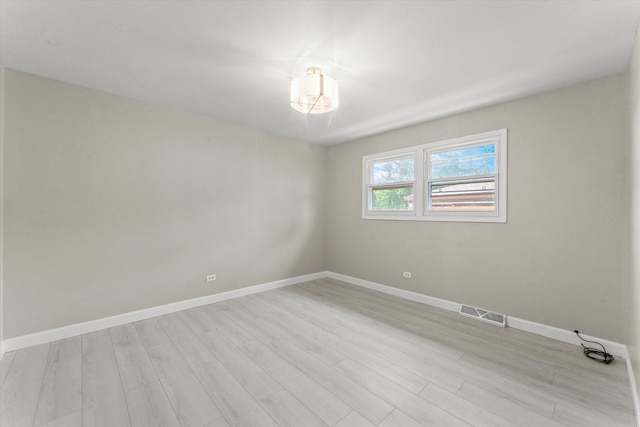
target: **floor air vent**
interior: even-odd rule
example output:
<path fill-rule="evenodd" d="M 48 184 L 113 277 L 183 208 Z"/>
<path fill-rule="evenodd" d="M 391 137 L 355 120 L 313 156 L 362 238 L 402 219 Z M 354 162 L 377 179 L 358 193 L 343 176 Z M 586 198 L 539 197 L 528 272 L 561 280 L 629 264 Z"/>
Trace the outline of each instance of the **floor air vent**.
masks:
<path fill-rule="evenodd" d="M 459 314 L 470 317 L 478 319 L 483 321 L 504 327 L 506 327 L 506 323 L 507 317 L 506 315 L 493 312 L 470 306 L 466 305 L 461 305 L 459 310 Z"/>

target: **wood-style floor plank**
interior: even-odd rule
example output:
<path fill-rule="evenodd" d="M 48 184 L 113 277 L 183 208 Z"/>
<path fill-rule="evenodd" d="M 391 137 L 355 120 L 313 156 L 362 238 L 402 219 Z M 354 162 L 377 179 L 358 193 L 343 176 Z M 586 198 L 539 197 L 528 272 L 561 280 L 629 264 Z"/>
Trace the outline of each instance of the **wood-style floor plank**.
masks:
<path fill-rule="evenodd" d="M 230 426 L 223 417 L 219 419 L 210 423 L 203 427 L 230 427 Z"/>
<path fill-rule="evenodd" d="M 382 427 L 418 427 L 423 426 L 402 412 L 400 410 L 396 409 L 381 423 L 377 426 Z"/>
<path fill-rule="evenodd" d="M 337 367 L 340 371 L 397 408 L 414 420 L 425 425 L 460 426 L 468 426 L 469 424 L 435 405 L 430 402 L 423 399 L 373 371 L 353 361 L 346 359 L 338 364 Z"/>
<path fill-rule="evenodd" d="M 77 412 L 82 411 L 82 391 L 81 336 L 55 342 L 51 344 L 36 413 L 35 426 L 43 425 Z"/>
<path fill-rule="evenodd" d="M 126 400 L 131 423 L 133 427 L 150 425 L 169 426 L 178 426 L 179 422 L 174 412 L 141 340 L 134 324 L 129 324 L 116 328 L 112 328 L 110 332 Z"/>
<path fill-rule="evenodd" d="M 511 399 L 511 396 L 497 394 L 480 386 L 470 383 L 465 383 L 458 392 L 457 395 L 469 401 L 490 411 L 500 415 L 520 426 L 538 426 L 543 425 L 552 427 L 561 425 L 550 417 L 546 417 L 528 408 L 521 405 L 518 401 Z"/>
<path fill-rule="evenodd" d="M 498 414 L 491 412 L 456 394 L 454 394 L 434 384 L 429 384 L 425 389 L 420 392 L 419 396 L 446 411 L 457 416 L 471 425 L 483 425 L 495 427 L 514 427 L 518 425 L 502 417 Z"/>
<path fill-rule="evenodd" d="M 160 325 L 157 319 L 150 319 L 142 322 L 137 322 L 136 327 L 153 365 L 176 415 L 181 425 L 185 427 L 192 426 L 201 426 L 216 419 L 220 418 L 221 414 L 200 383 Z"/>
<path fill-rule="evenodd" d="M 282 386 L 261 368 L 217 330 L 211 330 L 201 338 L 203 342 L 215 356 L 229 371 L 234 377 L 251 395 L 255 400 L 260 401 L 282 391 Z"/>
<path fill-rule="evenodd" d="M 333 425 L 352 410 L 349 406 L 333 394 L 305 375 L 271 349 L 258 341 L 245 342 L 241 347 L 247 355 L 273 377 L 277 379 L 283 387 L 292 393 L 299 400 L 322 420 L 329 425 Z"/>
<path fill-rule="evenodd" d="M 313 379 L 319 384 L 337 396 L 343 401 L 374 424 L 378 424 L 383 419 L 393 410 L 392 406 L 366 388 L 332 368 L 324 364 L 308 353 L 288 341 L 280 341 L 272 343 L 271 347 L 286 360 L 309 377 Z"/>
<path fill-rule="evenodd" d="M 0 362 L 0 388 L 4 383 L 4 381 L 10 368 L 17 351 L 13 351 L 11 352 L 5 353 Z"/>
<path fill-rule="evenodd" d="M 44 424 L 40 424 L 38 427 L 83 427 L 82 415 L 82 411 L 78 411 L 56 419 L 51 421 Z"/>
<path fill-rule="evenodd" d="M 200 426 L 220 418 L 221 414 L 218 409 L 204 389 L 197 378 L 188 367 L 172 344 L 152 346 L 148 350 L 153 364 L 156 369 L 162 385 L 181 426 Z"/>
<path fill-rule="evenodd" d="M 340 328 L 334 332 L 346 341 L 349 341 L 383 358 L 393 362 L 406 369 L 424 378 L 430 382 L 433 382 L 455 393 L 464 382 L 463 378 L 441 369 L 440 367 L 435 364 L 419 360 L 383 343 L 371 339 L 363 335 L 359 335 L 348 329 L 344 328 Z"/>
<path fill-rule="evenodd" d="M 328 331 L 317 328 L 309 332 L 310 336 L 327 348 L 331 348 L 338 352 L 342 352 L 343 356 L 340 360 L 335 361 L 336 364 L 349 357 L 357 359 L 359 363 L 375 371 L 402 386 L 415 393 L 419 393 L 430 381 L 396 364 L 339 337 Z M 326 361 L 330 363 L 331 359 Z"/>
<path fill-rule="evenodd" d="M 104 426 L 117 427 L 176 426 L 219 427 L 248 426 L 415 427 L 425 425 L 506 427 L 521 426 L 587 426 L 635 427 L 635 415 L 625 360 L 618 359 L 608 366 L 583 357 L 580 347 L 508 328 L 497 327 L 433 307 L 328 279 L 322 279 L 217 303 L 9 353 L 0 362 L 0 426 L 5 427 L 47 427 Z"/>
<path fill-rule="evenodd" d="M 105 427 L 118 426 L 127 427 L 131 425 L 124 393 L 110 335 L 108 329 L 83 335 L 82 340 L 82 395 L 83 409 L 81 413 L 82 425 L 86 427 Z"/>
<path fill-rule="evenodd" d="M 281 427 L 297 427 L 301 426 L 310 427 L 323 427 L 327 425 L 300 402 L 289 392 L 284 389 L 268 397 L 263 398 L 259 401 L 265 409 Z"/>
<path fill-rule="evenodd" d="M 0 390 L 0 425 L 4 427 L 20 427 L 33 425 L 49 352 L 50 343 L 19 350 L 16 353 Z"/>
<path fill-rule="evenodd" d="M 143 383 L 140 387 L 128 388 L 124 390 L 130 416 L 131 424 L 134 427 L 152 426 L 173 427 L 180 426 L 179 422 L 175 413 L 172 409 L 169 401 L 159 380 Z"/>
<path fill-rule="evenodd" d="M 229 301 L 218 304 L 226 315 L 233 318 L 240 327 L 252 335 L 253 338 L 258 340 L 264 344 L 270 344 L 268 343 L 284 338 L 276 331 L 270 327 L 265 326 L 260 315 L 250 309 L 251 305 L 246 305 L 242 303 L 242 299 Z"/>
<path fill-rule="evenodd" d="M 311 337 L 310 331 L 317 329 L 317 327 L 309 323 L 305 322 L 300 323 L 294 320 L 288 322 L 284 322 L 279 319 L 274 318 L 272 312 L 266 309 L 259 302 L 259 300 L 255 300 L 251 307 L 247 307 L 247 301 L 234 301 L 230 304 L 237 304 L 249 311 L 258 319 L 263 328 L 270 331 L 270 339 L 266 340 L 258 335 L 253 337 L 262 343 L 267 344 L 285 339 L 295 342 L 300 347 L 307 351 L 325 359 L 328 358 L 332 360 L 336 363 L 344 358 L 342 354 L 320 344 Z"/>
<path fill-rule="evenodd" d="M 158 378 L 154 368 L 136 330 L 134 323 L 110 329 L 116 358 L 124 390 L 138 389 L 148 384 L 157 382 Z"/>
<path fill-rule="evenodd" d="M 181 312 L 176 318 L 173 314 L 172 322 L 166 326 L 166 331 L 191 369 L 198 378 L 204 388 L 215 403 L 229 425 L 236 426 L 250 426 L 254 425 L 277 426 L 271 417 L 204 344 L 195 331 L 190 329 L 189 326 L 198 326 L 199 331 L 202 325 L 198 321 L 192 322 L 198 316 L 192 317 L 196 311 Z"/>
<path fill-rule="evenodd" d="M 375 425 L 370 422 L 364 417 L 355 411 L 352 411 L 335 425 L 335 427 L 375 427 Z"/>

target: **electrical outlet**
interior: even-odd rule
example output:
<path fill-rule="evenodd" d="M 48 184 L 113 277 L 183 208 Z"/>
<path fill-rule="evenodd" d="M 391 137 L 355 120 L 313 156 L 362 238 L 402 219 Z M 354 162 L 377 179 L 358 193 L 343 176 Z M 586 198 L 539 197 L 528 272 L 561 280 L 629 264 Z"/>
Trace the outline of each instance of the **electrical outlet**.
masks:
<path fill-rule="evenodd" d="M 211 274 L 206 276 L 206 280 L 207 282 L 214 281 L 216 280 L 216 276 L 215 274 Z"/>
<path fill-rule="evenodd" d="M 403 277 L 406 278 L 411 278 L 412 276 L 411 272 L 403 272 Z"/>

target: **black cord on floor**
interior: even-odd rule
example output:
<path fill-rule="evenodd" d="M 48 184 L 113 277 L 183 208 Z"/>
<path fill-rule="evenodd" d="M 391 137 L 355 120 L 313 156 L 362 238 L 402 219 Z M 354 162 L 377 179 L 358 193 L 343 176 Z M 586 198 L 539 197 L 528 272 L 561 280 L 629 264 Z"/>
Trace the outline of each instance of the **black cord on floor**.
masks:
<path fill-rule="evenodd" d="M 599 345 L 603 349 L 601 350 L 586 346 L 582 343 L 583 351 L 584 355 L 591 359 L 607 364 L 609 364 L 615 359 L 611 354 L 607 352 L 604 346 L 598 342 L 586 340 L 581 337 L 578 330 L 573 330 L 576 334 L 581 340 L 585 342 Z"/>

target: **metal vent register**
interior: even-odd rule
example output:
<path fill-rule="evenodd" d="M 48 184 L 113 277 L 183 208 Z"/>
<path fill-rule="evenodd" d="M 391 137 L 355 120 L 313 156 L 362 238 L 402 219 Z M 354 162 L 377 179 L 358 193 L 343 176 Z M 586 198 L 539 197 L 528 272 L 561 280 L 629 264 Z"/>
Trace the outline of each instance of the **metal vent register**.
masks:
<path fill-rule="evenodd" d="M 506 327 L 507 316 L 503 314 L 493 312 L 475 307 L 466 305 L 461 305 L 459 310 L 459 314 L 469 317 L 475 318 L 483 321 L 504 327 Z"/>

